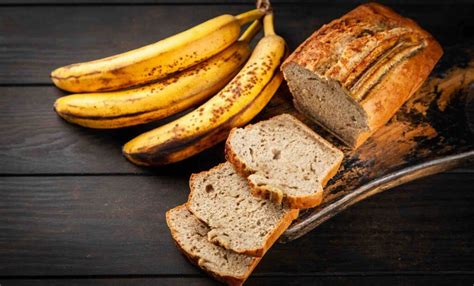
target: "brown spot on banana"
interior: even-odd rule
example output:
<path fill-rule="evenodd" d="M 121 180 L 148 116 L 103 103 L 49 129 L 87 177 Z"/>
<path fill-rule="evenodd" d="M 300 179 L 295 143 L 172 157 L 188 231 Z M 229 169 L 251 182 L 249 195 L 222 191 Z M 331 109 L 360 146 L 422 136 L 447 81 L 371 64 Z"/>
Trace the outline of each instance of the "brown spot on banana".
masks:
<path fill-rule="evenodd" d="M 210 59 L 188 70 L 154 84 L 122 92 L 102 94 L 86 94 L 66 96 L 57 100 L 55 104 L 55 110 L 62 117 L 69 121 L 86 127 L 104 129 L 117 128 L 145 123 L 163 118 L 181 111 L 193 105 L 200 103 L 219 90 L 236 75 L 250 54 L 248 43 L 238 42 L 221 53 Z M 150 101 L 153 97 L 162 102 L 155 106 L 141 103 L 142 100 Z M 92 105 L 93 101 L 98 103 L 99 109 Z M 83 101 L 86 106 L 79 106 Z M 177 95 L 170 96 L 170 92 Z M 177 92 L 184 89 L 186 92 Z M 181 79 L 182 85 L 177 81 Z M 136 103 L 137 108 L 132 106 Z M 125 105 L 129 107 L 123 109 Z"/>
<path fill-rule="evenodd" d="M 124 155 L 133 162 L 143 165 L 161 165 L 182 160 L 191 156 L 223 140 L 232 127 L 241 126 L 249 121 L 266 105 L 281 83 L 282 77 L 280 73 L 275 76 L 279 66 L 286 54 L 286 45 L 283 39 L 274 33 L 273 24 L 273 16 L 270 12 L 264 19 L 265 36 L 256 46 L 249 61 L 240 72 L 224 89 L 205 104 L 203 116 L 198 116 L 198 112 L 192 112 L 178 120 L 184 123 L 183 129 L 174 129 L 173 122 L 141 135 L 127 143 L 123 149 Z M 242 86 L 255 80 L 258 84 L 250 84 L 251 89 L 246 89 Z M 197 123 L 202 127 L 197 134 L 192 123 Z M 254 70 L 260 76 L 256 77 L 247 72 Z"/>
<path fill-rule="evenodd" d="M 51 75 L 54 82 L 59 88 L 73 92 L 89 92 L 114 90 L 141 84 L 162 78 L 175 72 L 184 70 L 215 55 L 229 46 L 238 39 L 240 32 L 240 27 L 247 22 L 255 20 L 263 16 L 263 11 L 253 10 L 237 16 L 225 15 L 216 17 L 185 31 L 150 45 L 117 55 L 98 60 L 71 65 L 54 70 Z"/>
<path fill-rule="evenodd" d="M 196 132 L 190 136 L 182 138 L 179 140 L 172 140 L 160 145 L 134 153 L 127 153 L 124 147 L 123 153 L 129 160 L 138 165 L 153 166 L 160 166 L 180 161 L 203 151 L 223 141 L 227 136 L 232 128 L 241 126 L 247 123 L 257 115 L 270 100 L 278 88 L 282 81 L 282 76 L 279 71 L 263 89 L 261 93 L 257 96 L 237 113 L 230 117 L 222 124 L 219 127 L 206 132 Z"/>

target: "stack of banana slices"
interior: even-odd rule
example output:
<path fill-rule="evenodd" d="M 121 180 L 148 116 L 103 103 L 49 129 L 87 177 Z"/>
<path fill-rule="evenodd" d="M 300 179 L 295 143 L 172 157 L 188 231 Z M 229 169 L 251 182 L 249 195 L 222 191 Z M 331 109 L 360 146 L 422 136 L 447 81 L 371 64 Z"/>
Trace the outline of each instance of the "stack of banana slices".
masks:
<path fill-rule="evenodd" d="M 68 122 L 91 128 L 104 129 L 120 128 L 155 121 L 188 109 L 195 108 L 180 118 L 140 135 L 124 145 L 123 153 L 133 163 L 141 165 L 163 165 L 179 161 L 194 155 L 224 140 L 232 128 L 244 125 L 257 115 L 270 100 L 283 80 L 278 68 L 287 53 L 284 39 L 274 33 L 273 12 L 255 9 L 236 16 L 224 15 L 212 19 L 185 31 L 150 45 L 121 54 L 89 62 L 74 64 L 56 69 L 50 76 L 57 87 L 76 94 L 61 97 L 54 104 L 55 111 Z M 252 52 L 249 43 L 260 30 L 263 17 L 264 34 Z M 253 21 L 241 36 L 240 27 Z"/>

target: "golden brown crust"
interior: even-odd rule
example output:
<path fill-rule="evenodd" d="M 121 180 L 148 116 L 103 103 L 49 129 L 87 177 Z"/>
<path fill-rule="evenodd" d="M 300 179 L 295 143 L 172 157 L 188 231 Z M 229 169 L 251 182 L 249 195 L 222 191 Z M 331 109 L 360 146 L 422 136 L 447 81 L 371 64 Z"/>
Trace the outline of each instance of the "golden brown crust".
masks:
<path fill-rule="evenodd" d="M 323 196 L 323 192 L 321 191 L 308 195 L 304 196 L 283 196 L 282 192 L 279 189 L 264 185 L 260 186 L 255 185 L 252 181 L 248 180 L 253 195 L 259 197 L 266 199 L 278 204 L 282 204 L 290 208 L 295 209 L 300 209 L 311 208 L 319 205 L 322 201 Z"/>
<path fill-rule="evenodd" d="M 229 285 L 234 286 L 241 286 L 250 275 L 261 259 L 257 257 L 253 259 L 253 261 L 247 272 L 241 276 L 235 276 L 222 275 L 218 273 L 202 267 L 199 264 L 199 256 L 194 255 L 186 251 L 180 243 L 180 241 L 177 235 L 175 230 L 171 227 L 169 222 L 170 218 L 170 209 L 166 213 L 166 221 L 171 233 L 173 239 L 177 247 L 180 251 L 190 262 L 204 271 L 216 279 Z M 187 206 L 184 204 L 176 207 L 174 209 L 180 208 L 184 208 Z"/>
<path fill-rule="evenodd" d="M 358 147 L 378 128 L 386 123 L 409 97 L 418 89 L 429 74 L 443 53 L 442 49 L 433 37 L 412 20 L 399 15 L 389 8 L 376 3 L 369 3 L 360 6 L 316 31 L 292 53 L 282 65 L 282 70 L 290 63 L 294 63 L 307 69 L 324 78 L 336 80 L 347 90 L 348 94 L 356 99 L 367 114 L 368 120 L 369 132 L 362 132 L 353 141 L 352 147 Z M 342 54 L 337 53 L 343 48 Z"/>
<path fill-rule="evenodd" d="M 427 47 L 422 51 L 396 67 L 387 75 L 385 80 L 378 85 L 365 100 L 361 102 L 362 108 L 367 111 L 369 125 L 373 131 L 384 125 L 396 112 L 419 88 L 428 77 L 431 71 L 443 53 L 441 48 L 437 42 L 432 38 L 427 40 Z M 356 148 L 367 138 L 359 138 Z M 384 96 L 386 95 L 396 94 L 398 96 Z"/>
<path fill-rule="evenodd" d="M 253 195 L 259 197 L 266 199 L 278 204 L 283 204 L 288 207 L 294 209 L 314 208 L 322 202 L 323 194 L 322 188 L 320 191 L 304 196 L 299 196 L 283 195 L 283 191 L 273 187 L 264 185 L 259 186 L 255 185 L 252 181 L 247 179 Z M 256 172 L 248 166 L 245 163 L 232 148 L 230 141 L 234 133 L 237 128 L 233 128 L 231 131 L 225 144 L 225 155 L 227 160 L 233 165 L 235 170 L 242 176 L 246 178 Z M 326 175 L 322 180 L 322 187 L 326 185 L 327 181 L 333 177 L 337 172 L 343 159 L 343 152 L 332 145 L 317 134 L 310 128 L 292 116 L 288 116 L 287 118 L 292 121 L 319 141 L 327 146 L 335 152 L 339 154 L 340 159 L 334 164 Z M 252 123 L 243 128 L 245 129 L 252 128 Z"/>
<path fill-rule="evenodd" d="M 244 254 L 257 257 L 262 257 L 288 227 L 289 227 L 293 220 L 297 218 L 299 213 L 299 209 L 290 209 L 280 221 L 273 231 L 268 237 L 264 245 L 260 248 L 254 249 L 250 249 L 243 251 L 237 251 L 233 249 L 229 249 L 237 253 Z M 188 200 L 185 204 L 188 210 L 200 220 L 205 222 L 199 215 L 193 212 L 189 205 L 192 198 L 193 191 L 195 182 L 195 177 L 200 174 L 207 173 L 224 165 L 226 163 L 222 163 L 207 171 L 203 171 L 196 174 L 192 174 L 189 183 L 190 187 L 190 191 L 189 195 Z M 210 242 L 215 244 L 225 248 L 225 247 L 214 242 Z"/>
<path fill-rule="evenodd" d="M 325 187 L 327 183 L 330 179 L 336 175 L 339 170 L 341 164 L 344 156 L 342 151 L 340 151 L 342 156 L 341 155 L 341 160 L 340 160 L 334 164 L 327 174 L 322 180 L 322 186 Z"/>
<path fill-rule="evenodd" d="M 318 29 L 307 39 L 286 59 L 281 68 L 283 70 L 288 63 L 294 62 L 314 72 L 320 73 L 327 70 L 331 66 L 319 67 L 323 64 L 333 64 L 340 59 L 334 58 L 336 51 L 336 46 L 341 45 L 340 41 L 346 41 L 341 44 L 350 46 L 349 52 L 356 51 L 350 56 L 358 57 L 357 52 L 361 53 L 364 50 L 370 47 L 375 48 L 389 40 L 401 36 L 405 40 L 414 37 L 414 40 L 432 39 L 431 35 L 420 27 L 412 20 L 399 15 L 391 9 L 382 5 L 375 3 L 362 4 L 340 18 L 334 20 Z M 340 61 L 348 65 L 353 64 L 362 64 L 358 61 L 352 63 L 350 58 L 346 58 Z M 369 63 L 363 59 L 360 59 L 365 64 Z M 336 71 L 332 70 L 328 75 L 332 74 Z M 351 39 L 347 39 L 350 35 Z"/>

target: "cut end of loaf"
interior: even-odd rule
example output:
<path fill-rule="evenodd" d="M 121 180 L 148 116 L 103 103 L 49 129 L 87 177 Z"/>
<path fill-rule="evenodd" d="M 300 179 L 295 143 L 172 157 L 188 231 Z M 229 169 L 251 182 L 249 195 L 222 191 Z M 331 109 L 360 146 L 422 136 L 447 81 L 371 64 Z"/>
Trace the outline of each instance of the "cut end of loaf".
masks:
<path fill-rule="evenodd" d="M 343 158 L 342 152 L 333 146 L 291 115 L 283 114 L 247 127 L 234 129 L 231 133 L 226 143 L 226 156 L 242 176 L 246 177 L 254 195 L 262 198 L 271 200 L 278 204 L 282 203 L 291 208 L 312 208 L 321 203 L 324 184 L 335 174 Z"/>
<path fill-rule="evenodd" d="M 166 215 L 167 224 L 178 247 L 192 262 L 217 279 L 231 285 L 241 285 L 248 277 L 260 259 L 254 257 L 242 254 L 238 254 L 215 245 L 207 240 L 207 234 L 210 230 L 208 226 L 200 221 L 191 213 L 187 209 L 184 204 L 168 211 Z"/>
<path fill-rule="evenodd" d="M 368 3 L 359 6 L 340 18 L 334 20 L 317 30 L 290 55 L 281 67 L 293 95 L 296 108 L 339 138 L 350 147 L 357 148 L 374 132 L 388 121 L 403 104 L 419 87 L 426 78 L 443 52 L 439 45 L 428 32 L 419 27 L 413 20 L 401 16 L 385 6 L 374 3 Z"/>
<path fill-rule="evenodd" d="M 367 115 L 364 110 L 337 81 L 323 78 L 296 63 L 291 62 L 283 67 L 283 72 L 288 84 L 290 90 L 293 95 L 296 109 L 323 127 L 349 146 L 354 147 L 358 146 L 369 131 Z"/>

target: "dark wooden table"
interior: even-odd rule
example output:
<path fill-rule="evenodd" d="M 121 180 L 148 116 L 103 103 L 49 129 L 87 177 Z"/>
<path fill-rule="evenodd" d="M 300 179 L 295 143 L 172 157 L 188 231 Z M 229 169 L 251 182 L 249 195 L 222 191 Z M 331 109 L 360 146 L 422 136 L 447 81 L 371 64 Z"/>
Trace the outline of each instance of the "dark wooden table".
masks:
<path fill-rule="evenodd" d="M 215 285 L 214 281 L 188 263 L 174 246 L 165 223 L 164 213 L 168 209 L 185 201 L 188 193 L 187 180 L 190 173 L 206 169 L 224 160 L 221 145 L 182 163 L 157 169 L 143 169 L 130 164 L 121 155 L 121 144 L 151 126 L 116 131 L 93 131 L 70 125 L 58 118 L 52 110 L 53 100 L 64 94 L 50 84 L 49 73 L 53 68 L 74 62 L 98 58 L 150 43 L 219 14 L 240 12 L 252 8 L 252 1 L 208 0 L 203 4 L 196 0 L 144 0 L 134 3 L 129 0 L 18 0 L 0 0 L 0 286 L 17 285 Z M 300 239 L 287 244 L 277 244 L 268 253 L 248 281 L 248 285 L 366 285 L 421 285 L 425 284 L 474 285 L 474 165 L 419 180 L 373 197 L 354 206 Z M 474 40 L 474 1 L 387 0 L 383 1 L 404 15 L 414 18 L 446 47 Z M 356 6 L 360 1 L 274 1 L 277 31 L 286 38 L 291 48 L 295 47 L 316 28 Z"/>

